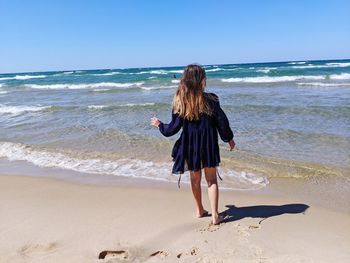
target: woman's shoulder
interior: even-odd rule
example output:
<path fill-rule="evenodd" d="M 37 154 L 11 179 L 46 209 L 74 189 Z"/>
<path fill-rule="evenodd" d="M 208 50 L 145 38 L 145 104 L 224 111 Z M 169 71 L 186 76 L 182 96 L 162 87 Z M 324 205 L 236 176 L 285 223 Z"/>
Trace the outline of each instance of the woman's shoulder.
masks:
<path fill-rule="evenodd" d="M 219 105 L 219 97 L 214 93 L 204 93 L 204 95 L 207 100 L 211 104 L 212 104 L 215 108 L 218 103 Z"/>
<path fill-rule="evenodd" d="M 214 101 L 218 101 L 219 99 L 219 97 L 214 93 L 207 93 L 205 92 L 204 94 L 206 98 Z"/>

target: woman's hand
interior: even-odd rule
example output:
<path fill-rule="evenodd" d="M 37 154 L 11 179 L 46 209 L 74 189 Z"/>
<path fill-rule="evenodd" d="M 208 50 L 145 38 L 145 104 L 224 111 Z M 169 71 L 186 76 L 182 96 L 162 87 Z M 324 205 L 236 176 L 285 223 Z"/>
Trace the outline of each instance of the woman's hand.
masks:
<path fill-rule="evenodd" d="M 151 117 L 151 125 L 155 127 L 159 128 L 160 122 L 160 121 L 157 117 L 153 117 L 152 119 Z"/>
<path fill-rule="evenodd" d="M 235 143 L 233 139 L 228 142 L 230 150 L 231 152 L 235 147 Z"/>

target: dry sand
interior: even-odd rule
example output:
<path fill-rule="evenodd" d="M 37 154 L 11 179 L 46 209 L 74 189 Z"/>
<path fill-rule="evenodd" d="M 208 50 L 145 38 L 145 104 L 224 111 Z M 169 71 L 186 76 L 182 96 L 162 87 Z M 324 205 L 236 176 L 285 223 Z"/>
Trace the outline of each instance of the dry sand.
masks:
<path fill-rule="evenodd" d="M 219 226 L 209 226 L 210 218 L 195 219 L 194 203 L 187 185 L 178 190 L 176 186 L 147 188 L 136 186 L 123 187 L 115 186 L 87 185 L 53 179 L 0 175 L 0 262 L 288 262 L 350 262 L 350 215 L 311 205 L 291 197 L 235 191 L 220 192 L 220 211 L 226 211 L 226 222 Z M 207 194 L 203 188 L 203 200 L 208 209 Z"/>

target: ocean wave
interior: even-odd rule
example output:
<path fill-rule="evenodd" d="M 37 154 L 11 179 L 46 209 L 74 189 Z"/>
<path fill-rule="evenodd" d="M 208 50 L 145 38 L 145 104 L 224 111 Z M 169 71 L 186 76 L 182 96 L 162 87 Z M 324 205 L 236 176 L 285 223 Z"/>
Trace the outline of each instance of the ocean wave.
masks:
<path fill-rule="evenodd" d="M 216 67 L 212 69 L 208 69 L 204 70 L 207 72 L 211 72 L 226 71 L 235 71 L 239 69 L 240 68 L 224 68 Z"/>
<path fill-rule="evenodd" d="M 305 61 L 302 61 L 298 62 L 289 62 L 288 64 L 294 65 L 301 64 L 306 64 L 306 62 Z"/>
<path fill-rule="evenodd" d="M 169 74 L 169 72 L 165 70 L 153 70 L 149 71 L 144 71 L 133 73 L 128 73 L 131 74 L 155 74 L 164 75 Z"/>
<path fill-rule="evenodd" d="M 112 91 L 112 89 L 100 88 L 98 89 L 93 89 L 94 92 L 105 92 Z"/>
<path fill-rule="evenodd" d="M 339 62 L 337 63 L 327 63 L 325 64 L 329 66 L 344 67 L 350 67 L 350 62 Z"/>
<path fill-rule="evenodd" d="M 298 82 L 297 85 L 304 86 L 312 86 L 329 87 L 333 87 L 346 86 L 350 86 L 350 83 L 333 83 L 317 82 Z"/>
<path fill-rule="evenodd" d="M 169 86 L 148 86 L 150 87 L 141 86 L 138 88 L 145 90 L 153 90 L 166 89 L 170 89 L 178 87 L 177 85 L 171 85 Z"/>
<path fill-rule="evenodd" d="M 93 74 L 91 75 L 98 76 L 109 76 L 121 74 L 127 74 L 129 73 L 115 72 L 107 72 L 109 73 L 105 73 Z"/>
<path fill-rule="evenodd" d="M 156 104 L 154 103 L 125 103 L 127 104 L 111 105 L 89 105 L 88 108 L 91 109 L 102 109 L 111 108 L 128 107 L 138 107 L 149 106 L 153 106 Z"/>
<path fill-rule="evenodd" d="M 2 90 L 0 90 L 0 94 L 7 94 L 9 92 Z"/>
<path fill-rule="evenodd" d="M 88 108 L 91 109 L 102 109 L 108 107 L 107 105 L 89 105 Z"/>
<path fill-rule="evenodd" d="M 340 73 L 342 74 L 322 75 L 316 76 L 306 75 L 284 76 L 270 76 L 256 77 L 234 78 L 227 78 L 221 79 L 222 82 L 235 83 L 243 82 L 244 83 L 268 83 L 285 82 L 289 82 L 303 80 L 345 80 L 350 79 L 350 74 L 348 73 Z"/>
<path fill-rule="evenodd" d="M 181 74 L 185 71 L 183 70 L 171 70 L 167 72 L 173 73 L 176 73 Z"/>
<path fill-rule="evenodd" d="M 17 75 L 13 77 L 4 77 L 0 78 L 0 80 L 25 80 L 30 79 L 41 78 L 45 78 L 48 76 L 44 75 Z"/>
<path fill-rule="evenodd" d="M 218 68 L 208 69 L 204 70 L 207 72 L 211 72 L 224 71 L 225 69 L 220 68 L 216 67 Z"/>
<path fill-rule="evenodd" d="M 50 106 L 12 106 L 0 105 L 0 114 L 4 114 L 19 115 L 26 112 L 37 112 L 46 109 L 50 108 Z"/>
<path fill-rule="evenodd" d="M 77 89 L 96 88 L 104 87 L 117 88 L 126 88 L 136 86 L 138 87 L 144 84 L 144 82 L 125 83 L 105 82 L 101 82 L 99 83 L 95 83 L 75 84 L 26 84 L 24 85 L 25 87 L 33 89 L 52 89 L 56 90 L 63 89 Z"/>
<path fill-rule="evenodd" d="M 283 82 L 287 82 L 301 80 L 307 79 L 312 80 L 320 80 L 325 79 L 325 76 L 305 76 L 299 75 L 301 76 L 283 76 L 271 77 L 267 76 L 261 77 L 256 77 L 236 78 L 229 78 L 221 79 L 222 82 L 235 83 L 241 82 L 250 83 L 268 83 Z"/>
<path fill-rule="evenodd" d="M 137 159 L 127 158 L 108 160 L 110 159 L 93 158 L 87 159 L 80 156 L 86 155 L 73 156 L 70 154 L 58 151 L 56 148 L 54 152 L 41 148 L 37 148 L 32 146 L 19 143 L 5 142 L 0 142 L 0 157 L 6 158 L 11 161 L 25 161 L 40 167 L 57 168 L 65 169 L 80 172 L 94 174 L 100 174 L 125 177 L 142 178 L 172 182 L 177 182 L 177 176 L 172 176 L 171 171 L 172 163 L 168 162 L 163 163 Z M 225 185 L 227 189 L 249 190 L 264 188 L 268 183 L 267 177 L 259 176 L 251 173 L 237 172 L 230 170 L 225 170 L 220 173 L 224 179 Z M 190 183 L 186 177 L 182 181 Z"/>
<path fill-rule="evenodd" d="M 183 72 L 183 70 L 143 70 L 145 71 L 135 72 L 122 72 L 118 71 L 103 73 L 91 74 L 94 76 L 104 76 L 121 75 L 134 75 L 153 74 L 158 75 L 177 74 L 182 74 Z"/>
<path fill-rule="evenodd" d="M 267 73 L 268 73 L 272 70 L 278 69 L 275 67 L 267 67 L 265 68 L 255 70 L 258 72 Z"/>
<path fill-rule="evenodd" d="M 290 66 L 290 68 L 299 69 L 303 69 L 320 68 L 333 68 L 346 67 L 350 67 L 350 63 L 327 63 L 324 65 L 317 65 L 311 64 L 299 66 Z"/>
<path fill-rule="evenodd" d="M 171 80 L 171 82 L 176 84 L 181 82 L 179 81 L 181 80 L 173 79 L 175 80 Z"/>
<path fill-rule="evenodd" d="M 148 79 L 156 79 L 158 77 L 152 76 L 150 77 L 146 78 Z"/>
<path fill-rule="evenodd" d="M 339 74 L 335 74 L 329 75 L 329 78 L 335 80 L 346 80 L 350 79 L 350 73 L 343 73 Z"/>

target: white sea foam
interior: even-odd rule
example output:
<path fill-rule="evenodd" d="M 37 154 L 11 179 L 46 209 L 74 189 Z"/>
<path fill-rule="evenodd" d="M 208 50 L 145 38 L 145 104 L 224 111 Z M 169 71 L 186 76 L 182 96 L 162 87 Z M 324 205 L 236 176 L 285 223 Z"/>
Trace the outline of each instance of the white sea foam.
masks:
<path fill-rule="evenodd" d="M 213 72 L 222 71 L 225 69 L 219 68 L 218 67 L 216 68 L 204 70 L 207 72 Z"/>
<path fill-rule="evenodd" d="M 174 84 L 180 83 L 180 80 L 175 79 L 171 80 L 172 83 L 176 83 Z"/>
<path fill-rule="evenodd" d="M 268 73 L 271 71 L 268 69 L 258 69 L 257 72 Z"/>
<path fill-rule="evenodd" d="M 44 109 L 50 108 L 50 106 L 12 106 L 0 105 L 0 114 L 4 114 L 19 115 L 26 112 L 35 112 L 40 111 Z"/>
<path fill-rule="evenodd" d="M 152 76 L 150 77 L 146 78 L 148 79 L 156 79 L 158 77 Z"/>
<path fill-rule="evenodd" d="M 318 68 L 333 68 L 346 67 L 350 67 L 350 63 L 327 63 L 323 65 L 307 64 L 309 65 L 295 66 L 291 66 L 291 68 L 300 69 Z"/>
<path fill-rule="evenodd" d="M 131 72 L 111 72 L 94 74 L 91 75 L 98 76 L 108 76 L 121 74 L 122 75 L 134 75 L 151 74 L 159 75 L 174 74 L 182 74 L 183 72 L 183 70 L 147 70 L 149 71 Z"/>
<path fill-rule="evenodd" d="M 325 64 L 329 66 L 344 67 L 350 67 L 350 63 L 348 62 L 341 62 L 337 63 L 327 63 Z"/>
<path fill-rule="evenodd" d="M 149 71 L 144 71 L 132 73 L 126 73 L 129 74 L 137 74 L 135 75 L 144 74 L 155 74 L 164 75 L 170 73 L 164 70 L 151 70 Z"/>
<path fill-rule="evenodd" d="M 213 69 L 209 69 L 205 71 L 207 72 L 211 72 L 226 71 L 235 71 L 239 69 L 240 68 L 221 68 L 217 67 Z"/>
<path fill-rule="evenodd" d="M 0 94 L 7 94 L 9 92 L 2 90 L 0 90 Z"/>
<path fill-rule="evenodd" d="M 128 73 L 116 72 L 109 72 L 107 73 L 93 74 L 91 75 L 98 76 L 109 76 L 121 74 L 126 74 Z"/>
<path fill-rule="evenodd" d="M 140 74 L 146 74 L 144 73 L 149 74 L 159 74 L 163 75 L 164 74 L 168 74 L 168 72 L 164 70 L 152 70 L 150 71 L 140 72 Z"/>
<path fill-rule="evenodd" d="M 222 175 L 223 179 L 224 182 L 229 185 L 229 188 L 239 190 L 257 190 L 266 187 L 269 183 L 268 179 L 265 176 L 261 175 L 257 175 L 252 173 L 248 173 L 244 171 L 240 172 L 230 170 L 225 172 L 221 171 L 219 175 Z"/>
<path fill-rule="evenodd" d="M 335 80 L 346 80 L 350 79 L 350 73 L 343 73 L 339 74 L 335 74 L 329 75 L 329 78 Z"/>
<path fill-rule="evenodd" d="M 152 106 L 156 104 L 154 103 L 128 103 L 126 104 L 118 105 L 123 107 L 124 106 L 128 107 L 139 106 Z"/>
<path fill-rule="evenodd" d="M 306 64 L 306 62 L 304 61 L 300 61 L 302 62 L 289 62 L 288 64 L 296 65 L 297 64 Z"/>
<path fill-rule="evenodd" d="M 102 109 L 108 107 L 107 105 L 89 105 L 88 108 L 91 109 Z"/>
<path fill-rule="evenodd" d="M 118 88 L 126 88 L 136 86 L 138 87 L 144 84 L 144 82 L 126 83 L 105 82 L 99 82 L 101 83 L 96 83 L 76 84 L 39 84 L 28 84 L 24 85 L 25 87 L 33 89 L 55 89 L 53 90 L 62 89 L 76 89 L 97 88 L 103 87 Z"/>
<path fill-rule="evenodd" d="M 291 66 L 291 68 L 301 69 L 316 68 L 335 68 L 344 67 L 348 67 L 350 66 L 350 62 L 349 65 L 345 66 L 333 65 L 315 65 L 309 64 L 311 65 L 297 66 Z"/>
<path fill-rule="evenodd" d="M 312 86 L 329 87 L 333 87 L 346 86 L 350 86 L 350 83 L 333 83 L 317 82 L 298 82 L 297 85 L 304 86 Z"/>
<path fill-rule="evenodd" d="M 152 106 L 156 104 L 154 103 L 126 103 L 128 104 L 111 105 L 89 105 L 88 108 L 91 109 L 102 109 L 112 107 L 127 107 L 144 106 Z"/>
<path fill-rule="evenodd" d="M 171 176 L 171 169 L 172 163 L 168 162 L 159 163 L 157 162 L 127 158 L 111 160 L 94 158 L 88 159 L 74 157 L 58 151 L 52 152 L 41 148 L 37 148 L 19 143 L 5 142 L 0 142 L 0 157 L 6 158 L 11 161 L 25 161 L 40 167 L 48 167 L 66 169 L 84 173 L 99 174 L 127 177 L 141 178 L 177 182 L 177 176 Z M 223 183 L 229 188 L 233 188 L 241 190 L 254 189 L 258 189 L 266 186 L 269 182 L 265 177 L 243 172 L 240 173 L 232 171 L 225 171 L 220 173 L 224 179 Z M 183 181 L 188 183 L 188 179 L 184 176 Z"/>
<path fill-rule="evenodd" d="M 45 78 L 48 76 L 44 75 L 17 75 L 13 77 L 4 77 L 0 78 L 0 80 L 25 80 L 30 79 L 41 78 Z"/>
<path fill-rule="evenodd" d="M 222 82 L 236 83 L 240 82 L 249 83 L 268 83 L 283 82 L 287 82 L 299 80 L 320 80 L 325 79 L 325 76 L 305 76 L 299 75 L 301 76 L 288 76 L 268 77 L 269 76 L 263 77 L 256 77 L 236 78 L 231 78 L 221 79 Z"/>
<path fill-rule="evenodd" d="M 175 73 L 182 74 L 184 70 L 171 70 L 168 72 L 173 73 Z"/>
<path fill-rule="evenodd" d="M 275 67 L 267 67 L 265 68 L 258 69 L 255 71 L 259 72 L 268 73 L 272 70 L 278 69 Z"/>
<path fill-rule="evenodd" d="M 98 89 L 93 89 L 94 92 L 102 92 L 109 91 L 112 89 L 107 89 L 101 88 L 103 89 L 100 88 Z"/>
<path fill-rule="evenodd" d="M 152 90 L 165 89 L 169 89 L 179 87 L 176 85 L 171 85 L 169 86 L 155 86 L 149 87 L 141 86 L 140 88 L 144 90 Z"/>

